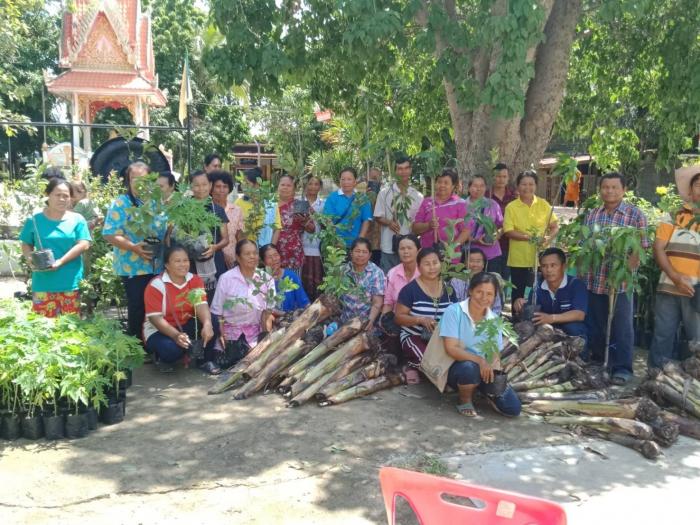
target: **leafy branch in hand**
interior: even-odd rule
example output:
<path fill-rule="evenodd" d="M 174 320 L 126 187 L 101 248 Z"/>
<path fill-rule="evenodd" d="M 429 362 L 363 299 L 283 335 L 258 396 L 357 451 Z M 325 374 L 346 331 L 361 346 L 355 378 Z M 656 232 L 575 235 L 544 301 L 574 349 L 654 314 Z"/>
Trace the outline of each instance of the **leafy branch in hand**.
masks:
<path fill-rule="evenodd" d="M 276 207 L 278 195 L 271 182 L 267 180 L 263 180 L 257 185 L 253 184 L 245 177 L 241 173 L 235 178 L 245 189 L 245 197 L 251 204 L 249 211 L 246 214 L 244 221 L 244 228 L 245 232 L 248 237 L 257 238 L 260 232 L 264 227 L 273 225 L 264 223 L 269 208 Z"/>

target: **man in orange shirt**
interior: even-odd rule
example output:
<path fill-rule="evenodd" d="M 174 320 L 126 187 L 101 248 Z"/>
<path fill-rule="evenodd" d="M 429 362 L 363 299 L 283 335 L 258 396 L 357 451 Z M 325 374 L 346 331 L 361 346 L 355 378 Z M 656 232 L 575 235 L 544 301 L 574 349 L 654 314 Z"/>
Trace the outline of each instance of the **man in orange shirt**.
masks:
<path fill-rule="evenodd" d="M 682 320 L 688 341 L 700 341 L 700 289 L 700 225 L 696 224 L 688 227 L 693 218 L 700 213 L 700 165 L 689 167 L 676 170 L 676 184 L 680 195 L 684 201 L 684 206 L 672 217 L 668 215 L 662 219 L 657 228 L 654 250 L 655 259 L 662 271 L 657 290 L 655 310 L 655 330 L 648 360 L 648 366 L 660 368 L 670 359 L 679 358 L 674 353 L 674 342 L 678 327 Z"/>
<path fill-rule="evenodd" d="M 582 173 L 577 169 L 575 178 L 568 183 L 566 187 L 564 199 L 565 206 L 569 207 L 571 202 L 571 206 L 578 208 L 580 201 L 580 184 Z"/>

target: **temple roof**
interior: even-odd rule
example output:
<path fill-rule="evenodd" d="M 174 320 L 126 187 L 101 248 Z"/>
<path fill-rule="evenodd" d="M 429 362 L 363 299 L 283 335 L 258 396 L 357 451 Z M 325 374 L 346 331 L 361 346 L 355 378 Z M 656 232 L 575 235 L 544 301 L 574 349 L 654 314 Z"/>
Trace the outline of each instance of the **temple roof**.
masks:
<path fill-rule="evenodd" d="M 102 90 L 102 94 L 133 94 L 138 92 L 151 93 L 151 104 L 165 105 L 165 97 L 158 87 L 152 43 L 150 14 L 141 12 L 141 0 L 74 0 L 71 10 L 66 9 L 63 15 L 62 35 L 59 45 L 59 66 L 70 70 L 47 82 L 48 91 L 64 96 L 69 93 Z"/>
<path fill-rule="evenodd" d="M 55 78 L 47 81 L 47 86 L 50 92 L 60 95 L 67 96 L 71 93 L 106 95 L 148 95 L 150 105 L 162 106 L 166 104 L 165 96 L 147 80 L 135 73 L 120 72 L 90 71 L 69 70 Z"/>

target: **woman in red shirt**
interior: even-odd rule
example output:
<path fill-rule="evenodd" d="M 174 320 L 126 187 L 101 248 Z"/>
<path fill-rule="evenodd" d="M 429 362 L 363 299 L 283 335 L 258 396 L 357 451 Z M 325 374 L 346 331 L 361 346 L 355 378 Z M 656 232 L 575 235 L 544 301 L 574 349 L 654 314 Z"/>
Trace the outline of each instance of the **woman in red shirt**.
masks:
<path fill-rule="evenodd" d="M 149 282 L 144 294 L 146 317 L 143 327 L 143 336 L 147 352 L 153 353 L 164 371 L 172 369 L 172 364 L 181 359 L 186 353 L 195 339 L 200 337 L 205 347 L 205 357 L 199 368 L 210 374 L 217 374 L 221 371 L 210 359 L 215 339 L 213 326 L 202 278 L 189 272 L 190 262 L 186 249 L 175 244 L 167 249 L 164 256 L 165 270 Z M 199 292 L 199 301 L 192 301 L 192 296 Z M 199 334 L 195 331 L 195 315 L 198 321 Z"/>

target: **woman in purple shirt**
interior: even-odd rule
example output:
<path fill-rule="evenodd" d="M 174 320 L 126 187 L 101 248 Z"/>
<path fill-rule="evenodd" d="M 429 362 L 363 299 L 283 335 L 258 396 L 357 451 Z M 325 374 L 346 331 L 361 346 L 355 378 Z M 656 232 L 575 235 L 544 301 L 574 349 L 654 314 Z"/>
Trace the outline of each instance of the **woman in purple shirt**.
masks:
<path fill-rule="evenodd" d="M 466 227 L 469 233 L 469 242 L 472 248 L 479 248 L 487 258 L 487 271 L 502 274 L 503 260 L 501 247 L 499 241 L 503 224 L 503 216 L 500 206 L 493 200 L 485 197 L 487 187 L 485 178 L 480 175 L 474 175 L 468 185 L 469 196 L 466 202 L 467 208 Z M 480 211 L 483 217 L 492 221 L 496 231 L 492 238 L 488 236 L 483 225 L 478 223 L 475 216 Z"/>
<path fill-rule="evenodd" d="M 415 217 L 412 229 L 413 233 L 420 236 L 422 248 L 432 247 L 436 240 L 444 242 L 454 242 L 461 246 L 468 239 L 468 233 L 464 220 L 466 213 L 466 203 L 454 193 L 458 182 L 458 173 L 454 170 L 446 167 L 436 179 L 434 197 L 428 197 L 424 198 Z M 447 228 L 452 221 L 455 226 L 453 238 L 448 238 Z"/>

